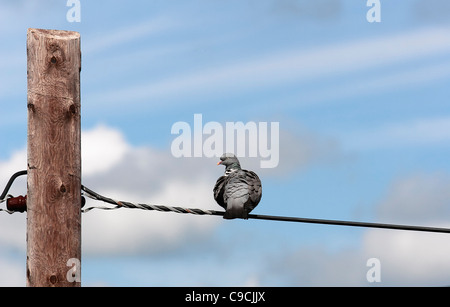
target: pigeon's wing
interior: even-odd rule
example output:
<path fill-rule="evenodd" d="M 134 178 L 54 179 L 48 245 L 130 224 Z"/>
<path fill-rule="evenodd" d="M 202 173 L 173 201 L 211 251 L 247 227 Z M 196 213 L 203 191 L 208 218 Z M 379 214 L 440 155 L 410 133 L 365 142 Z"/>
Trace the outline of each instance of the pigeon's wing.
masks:
<path fill-rule="evenodd" d="M 228 177 L 226 176 L 222 176 L 220 177 L 219 177 L 213 189 L 214 197 L 214 198 L 218 204 L 226 210 L 227 208 L 226 202 L 224 199 L 224 194 L 225 188 L 227 181 Z"/>
<path fill-rule="evenodd" d="M 249 196 L 248 201 L 244 204 L 244 208 L 247 214 L 249 213 L 257 206 L 261 199 L 262 195 L 262 189 L 261 182 L 257 174 L 252 171 L 248 171 L 244 170 L 245 174 L 245 182 L 247 183 L 248 187 L 248 192 Z"/>

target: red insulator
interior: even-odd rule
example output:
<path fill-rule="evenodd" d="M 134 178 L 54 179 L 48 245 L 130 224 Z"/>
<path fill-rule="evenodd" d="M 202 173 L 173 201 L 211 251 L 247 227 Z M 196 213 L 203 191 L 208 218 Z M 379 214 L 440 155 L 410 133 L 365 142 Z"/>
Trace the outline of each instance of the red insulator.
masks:
<path fill-rule="evenodd" d="M 27 196 L 17 196 L 19 197 L 15 197 L 9 198 L 7 200 L 7 208 L 9 211 L 20 212 L 22 213 L 26 211 L 27 210 L 27 206 L 26 202 Z"/>

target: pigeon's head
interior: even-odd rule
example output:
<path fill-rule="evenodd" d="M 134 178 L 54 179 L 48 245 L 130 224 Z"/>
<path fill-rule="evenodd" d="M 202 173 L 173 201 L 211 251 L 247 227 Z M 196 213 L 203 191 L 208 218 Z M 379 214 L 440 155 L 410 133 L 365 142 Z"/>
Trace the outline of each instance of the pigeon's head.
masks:
<path fill-rule="evenodd" d="M 233 171 L 241 169 L 239 161 L 235 155 L 231 153 L 225 153 L 220 157 L 220 161 L 216 164 L 218 165 L 222 165 L 226 166 L 226 173 L 229 173 Z"/>

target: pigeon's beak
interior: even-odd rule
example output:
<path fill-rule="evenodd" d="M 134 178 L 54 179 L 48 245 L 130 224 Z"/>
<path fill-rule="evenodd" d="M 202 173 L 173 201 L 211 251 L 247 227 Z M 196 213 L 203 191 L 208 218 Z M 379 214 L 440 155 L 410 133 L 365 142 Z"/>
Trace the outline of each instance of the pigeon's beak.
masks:
<path fill-rule="evenodd" d="M 222 161 L 220 161 L 216 164 L 218 165 L 222 164 Z"/>

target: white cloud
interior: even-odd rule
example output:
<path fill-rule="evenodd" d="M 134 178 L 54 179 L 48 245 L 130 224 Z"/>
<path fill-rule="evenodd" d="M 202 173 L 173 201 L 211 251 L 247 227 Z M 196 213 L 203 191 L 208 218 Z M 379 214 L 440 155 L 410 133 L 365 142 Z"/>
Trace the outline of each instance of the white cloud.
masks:
<path fill-rule="evenodd" d="M 105 196 L 120 200 L 185 207 L 221 210 L 213 199 L 212 189 L 217 178 L 223 174 L 223 168 L 216 165 L 216 158 L 174 158 L 169 150 L 157 150 L 147 147 L 134 147 L 128 143 L 120 131 L 103 125 L 99 125 L 93 129 L 82 132 L 82 180 L 84 185 Z M 185 216 L 174 213 L 164 213 L 125 209 L 113 211 L 93 210 L 83 215 L 83 253 L 106 254 L 129 254 L 161 252 L 184 246 L 209 236 L 221 219 L 216 217 L 205 217 Z M 258 159 L 242 159 L 243 166 L 269 176 L 291 172 L 295 167 L 308 165 L 329 148 L 323 140 L 317 140 L 307 132 L 300 135 L 293 135 L 283 131 L 281 135 L 280 145 L 283 162 L 279 168 L 265 172 L 254 166 Z M 0 241 L 24 249 L 23 238 L 23 215 L 15 214 L 1 225 L 9 225 L 15 235 L 0 235 Z M 19 170 L 26 169 L 26 148 L 13 154 L 9 160 L 0 162 L 0 173 L 4 176 L 1 182 L 6 182 L 11 174 Z M 13 187 L 12 192 L 26 193 L 25 178 L 21 183 L 17 182 Z M 107 205 L 88 199 L 86 206 Z"/>
<path fill-rule="evenodd" d="M 450 252 L 449 238 L 449 234 L 422 233 L 399 231 L 390 231 L 370 230 L 365 234 L 363 247 L 364 254 L 367 259 L 374 257 L 380 259 L 381 269 L 381 277 L 382 285 L 419 286 L 446 286 L 450 285 L 450 261 L 448 256 Z M 450 223 L 437 224 L 434 226 L 450 227 Z"/>
<path fill-rule="evenodd" d="M 173 95 L 187 95 L 200 93 L 205 94 L 225 91 L 246 91 L 262 87 L 284 85 L 294 82 L 310 81 L 318 78 L 359 72 L 414 60 L 433 57 L 450 51 L 450 28 L 426 28 L 421 30 L 376 38 L 367 39 L 335 45 L 321 47 L 310 50 L 292 50 L 241 60 L 235 63 L 229 63 L 222 67 L 214 67 L 190 73 L 181 73 L 157 82 L 149 82 L 113 90 L 106 97 L 104 93 L 90 95 L 90 99 L 97 101 L 108 101 L 108 103 L 122 101 L 131 101 L 155 100 L 169 98 Z"/>
<path fill-rule="evenodd" d="M 2 231 L 0 231 L 0 245 L 18 250 L 25 250 L 26 246 L 26 215 L 17 213 L 12 215 L 7 214 L 4 212 L 0 212 L 0 223 Z M 17 172 L 22 170 L 26 170 L 27 167 L 26 156 L 27 158 L 26 149 L 24 149 L 13 152 L 9 160 L 5 161 L 0 161 L 0 193 L 2 193 L 6 184 L 12 175 Z M 8 193 L 17 196 L 26 194 L 26 181 L 25 177 L 18 177 L 10 189 Z M 0 254 L 0 272 L 3 272 L 2 267 L 2 260 Z M 6 208 L 6 203 L 1 203 L 2 208 Z M 2 281 L 5 281 L 0 279 L 0 286 Z"/>
<path fill-rule="evenodd" d="M 417 173 L 404 178 L 398 179 L 393 182 L 385 197 L 382 200 L 378 207 L 378 214 L 380 219 L 386 222 L 403 223 L 418 223 L 418 222 L 430 224 L 443 223 L 450 220 L 450 177 L 442 173 L 437 173 L 427 174 Z"/>
<path fill-rule="evenodd" d="M 448 234 L 402 231 L 370 230 L 364 235 L 362 248 L 366 257 L 376 257 L 380 259 L 382 270 L 382 280 L 385 285 L 401 285 L 446 286 L 450 285 L 450 261 L 448 255 L 450 251 L 450 238 Z M 377 213 L 379 221 L 414 225 L 423 225 L 435 227 L 450 228 L 450 177 L 447 173 L 417 173 L 395 180 L 379 204 Z"/>
<path fill-rule="evenodd" d="M 450 117 L 436 117 L 434 118 L 420 118 L 413 120 L 403 122 L 389 123 L 379 127 L 369 130 L 361 130 L 354 132 L 346 132 L 343 136 L 343 148 L 354 150 L 367 150 L 391 148 L 417 146 L 448 144 L 450 140 Z"/>
<path fill-rule="evenodd" d="M 212 191 L 215 181 L 223 172 L 223 168 L 216 165 L 216 158 L 174 158 L 169 151 L 157 150 L 147 147 L 135 147 L 129 144 L 122 133 L 118 130 L 104 125 L 99 125 L 82 133 L 82 181 L 85 186 L 105 196 L 126 201 L 205 209 L 222 210 L 214 201 Z M 220 217 L 204 217 L 126 209 L 111 211 L 94 210 L 82 215 L 83 247 L 83 254 L 110 255 L 125 254 L 129 255 L 161 253 L 189 246 L 210 237 L 221 221 Z M 289 173 L 295 169 L 312 163 L 330 149 L 329 143 L 306 131 L 299 135 L 290 134 L 283 130 L 280 136 L 282 162 L 278 168 L 265 171 L 257 167 L 259 159 L 242 158 L 243 167 L 257 171 L 262 177 Z M 25 215 L 15 214 L 11 216 L 4 215 L 0 217 L 5 220 L 2 225 L 8 229 L 0 234 L 0 242 L 19 249 L 25 249 L 25 240 L 26 224 Z M 26 148 L 13 154 L 9 160 L 0 162 L 0 174 L 4 175 L 1 182 L 6 182 L 11 174 L 26 167 Z M 14 195 L 26 193 L 25 177 L 13 186 Z M 86 207 L 97 206 L 107 206 L 107 204 L 87 199 Z"/>
<path fill-rule="evenodd" d="M 121 209 L 114 211 L 92 211 L 83 215 L 83 251 L 88 254 L 115 255 L 152 254 L 169 251 L 198 242 L 209 236 L 219 221 L 219 218 L 189 216 L 173 213 L 164 213 L 153 211 L 146 211 L 127 209 Z M 156 194 L 149 195 L 147 199 L 141 197 L 138 202 L 179 206 L 187 206 L 190 195 L 195 201 L 193 207 L 211 207 L 212 203 L 208 200 L 211 190 L 207 183 L 197 183 L 191 184 L 183 182 L 166 182 L 163 190 Z M 105 190 L 104 194 L 109 196 L 118 195 L 125 200 L 134 199 L 138 201 L 136 195 L 132 194 L 120 193 L 114 190 Z"/>
<path fill-rule="evenodd" d="M 26 279 L 25 278 L 25 261 L 18 261 L 18 259 L 14 257 L 8 256 L 3 256 L 0 252 L 0 287 L 16 287 L 25 286 Z"/>
<path fill-rule="evenodd" d="M 246 284 L 274 285 L 374 285 L 367 282 L 366 275 L 368 268 L 366 264 L 367 259 L 375 257 L 381 260 L 381 285 L 450 285 L 447 273 L 450 269 L 448 258 L 448 235 L 382 230 L 366 230 L 359 246 L 332 252 L 308 245 L 297 251 L 283 251 L 264 256 L 257 271 L 248 272 Z M 92 162 L 84 166 L 87 175 L 83 179 L 83 184 L 106 196 L 122 200 L 214 209 L 220 209 L 215 205 L 212 195 L 212 187 L 217 177 L 223 170 L 216 167 L 213 159 L 174 159 L 169 153 L 149 148 L 138 148 L 131 146 L 117 130 L 102 125 L 82 133 L 82 140 L 86 134 L 92 139 L 83 145 L 95 146 L 97 151 L 84 149 L 85 159 L 107 156 L 111 148 L 122 148 L 113 159 L 109 160 L 106 167 L 95 170 L 97 166 Z M 112 211 L 93 210 L 83 215 L 83 254 L 104 256 L 166 253 L 199 245 L 213 235 L 221 219 L 216 217 L 186 216 L 174 213 L 165 213 L 126 209 Z M 409 217 L 398 222 L 416 222 L 441 227 L 449 227 L 448 219 L 449 177 L 444 174 L 415 174 L 394 182 L 379 205 L 380 221 L 385 222 L 388 217 Z M 4 245 L 21 250 L 25 249 L 25 214 L 1 215 L 3 231 L 0 240 Z M 0 168 L 14 170 L 25 160 L 24 153 L 13 155 L 11 159 L 0 163 Z M 15 285 L 23 280 L 20 269 L 11 269 L 12 278 L 16 278 Z M 88 200 L 87 206 L 104 204 Z M 109 141 L 102 146 L 96 146 L 105 140 Z"/>
<path fill-rule="evenodd" d="M 368 258 L 376 257 L 381 261 L 381 273 L 382 285 L 437 286 L 445 286 L 450 284 L 450 261 L 448 255 L 450 251 L 449 238 L 448 234 L 402 231 L 375 230 L 371 229 L 365 233 L 361 249 L 363 257 Z M 415 225 L 424 225 L 437 227 L 450 228 L 450 176 L 442 173 L 422 173 L 408 176 L 397 180 L 393 182 L 385 198 L 378 204 L 379 222 L 391 222 Z"/>
<path fill-rule="evenodd" d="M 85 185 L 101 194 L 112 198 L 134 202 L 209 209 L 214 208 L 214 200 L 212 194 L 212 188 L 214 184 L 214 164 L 209 165 L 198 160 L 174 159 L 169 150 L 165 152 L 146 148 L 135 148 L 127 144 L 120 132 L 104 126 L 100 126 L 82 134 L 83 159 L 90 163 L 83 164 L 83 181 Z M 188 244 L 192 244 L 210 234 L 220 220 L 216 218 L 188 216 L 174 213 L 165 213 L 126 209 L 113 211 L 94 210 L 83 215 L 83 249 L 85 253 L 110 255 L 119 254 L 155 253 L 168 251 Z M 88 206 L 105 204 L 88 200 Z M 113 157 L 108 157 L 112 151 Z M 96 165 L 96 160 L 101 165 Z"/>
<path fill-rule="evenodd" d="M 4 212 L 0 212 L 0 222 L 2 226 L 2 230 L 0 233 L 0 244 L 4 247 L 12 248 L 18 250 L 24 251 L 26 248 L 26 215 L 24 214 L 17 213 L 10 215 Z M 4 206 L 4 204 L 1 205 Z"/>
<path fill-rule="evenodd" d="M 300 249 L 292 251 L 286 251 L 281 255 L 277 257 L 276 261 L 272 261 L 268 266 L 267 272 L 271 279 L 280 280 L 281 285 L 298 286 L 359 286 L 364 285 L 366 267 L 365 262 L 358 251 L 345 250 L 337 253 L 330 252 L 325 249 L 311 246 L 305 246 Z"/>
<path fill-rule="evenodd" d="M 276 257 L 272 257 L 270 262 L 267 266 L 267 271 L 271 279 L 280 279 L 290 285 L 316 286 L 450 286 L 450 260 L 448 256 L 450 252 L 449 235 L 444 234 L 394 230 L 366 229 L 359 244 L 353 247 L 345 248 L 332 252 L 322 247 L 304 246 L 297 250 L 285 251 Z M 450 176 L 441 174 L 417 174 L 397 180 L 393 183 L 385 198 L 378 205 L 380 215 L 377 219 L 381 222 L 391 221 L 413 225 L 421 224 L 438 227 L 450 228 L 450 197 L 449 192 Z M 365 277 L 370 268 L 366 264 L 369 258 L 376 258 L 380 260 L 380 267 L 381 283 L 369 283 Z"/>
<path fill-rule="evenodd" d="M 123 157 L 131 148 L 126 142 L 123 135 L 118 130 L 114 130 L 102 125 L 100 125 L 94 129 L 82 132 L 82 169 L 83 175 L 89 176 L 89 175 L 107 170 L 120 161 Z"/>
<path fill-rule="evenodd" d="M 11 158 L 7 161 L 1 161 L 0 159 L 0 181 L 6 183 L 13 174 L 17 172 L 22 170 L 26 170 L 27 166 L 27 152 L 26 148 L 24 149 L 18 150 L 12 153 Z"/>
<path fill-rule="evenodd" d="M 205 159 L 186 160 L 172 158 L 170 151 L 164 152 L 146 148 L 136 148 L 129 145 L 119 131 L 105 126 L 100 125 L 90 130 L 82 132 L 83 184 L 106 196 L 122 200 L 153 203 L 185 207 L 217 209 L 213 198 L 212 189 L 219 171 L 214 163 L 207 164 Z M 142 252 L 160 252 L 195 242 L 211 234 L 220 219 L 215 217 L 189 217 L 174 213 L 164 213 L 124 209 L 115 211 L 106 211 L 94 210 L 83 215 L 83 253 L 108 254 L 130 254 Z M 7 215 L 1 214 L 3 230 L 0 234 L 0 242 L 21 249 L 25 249 L 25 220 L 22 214 Z M 6 182 L 15 171 L 26 169 L 26 149 L 15 152 L 8 161 L 0 161 L 1 182 Z M 11 194 L 26 194 L 25 179 L 15 182 Z M 88 199 L 86 206 L 101 205 L 105 204 Z"/>

